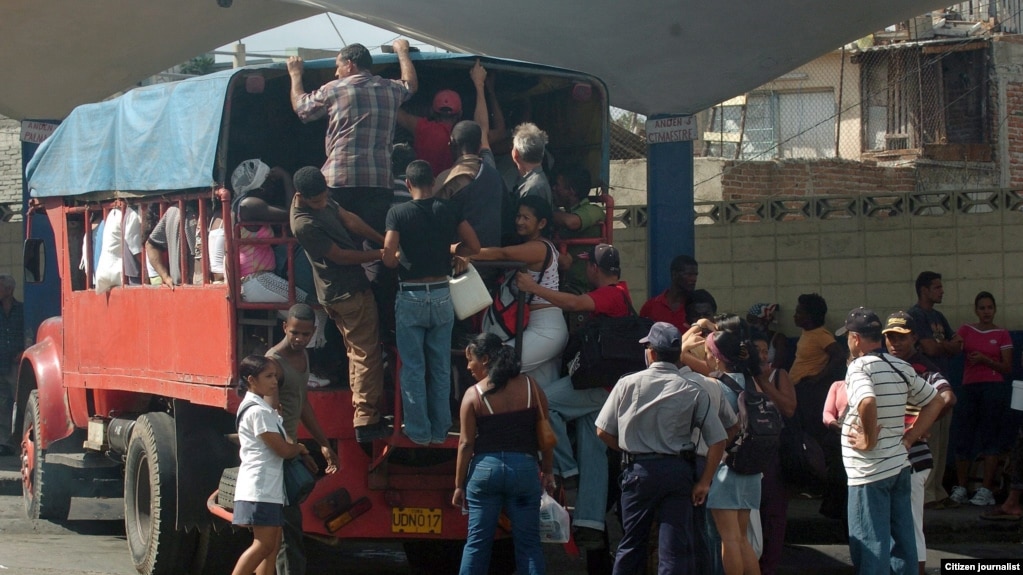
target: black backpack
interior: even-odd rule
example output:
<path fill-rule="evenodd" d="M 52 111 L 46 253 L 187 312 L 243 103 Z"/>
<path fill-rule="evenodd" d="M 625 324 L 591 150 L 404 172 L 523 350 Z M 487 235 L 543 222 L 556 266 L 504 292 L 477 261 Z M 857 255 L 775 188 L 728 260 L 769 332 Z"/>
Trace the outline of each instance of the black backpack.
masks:
<path fill-rule="evenodd" d="M 761 473 L 773 463 L 778 461 L 781 432 L 784 425 L 781 413 L 765 394 L 757 391 L 754 385 L 747 381 L 745 389 L 727 374 L 717 372 L 710 375 L 738 393 L 739 431 L 731 444 L 726 451 L 726 464 L 733 470 L 741 474 L 752 474 Z"/>
<path fill-rule="evenodd" d="M 621 317 L 597 316 L 586 321 L 579 329 L 572 333 L 563 353 L 563 374 L 571 376 L 573 387 L 580 390 L 614 386 L 622 376 L 645 369 L 644 345 L 638 342 L 649 333 L 654 321 L 637 315 L 627 296 L 623 293 L 631 315 Z"/>

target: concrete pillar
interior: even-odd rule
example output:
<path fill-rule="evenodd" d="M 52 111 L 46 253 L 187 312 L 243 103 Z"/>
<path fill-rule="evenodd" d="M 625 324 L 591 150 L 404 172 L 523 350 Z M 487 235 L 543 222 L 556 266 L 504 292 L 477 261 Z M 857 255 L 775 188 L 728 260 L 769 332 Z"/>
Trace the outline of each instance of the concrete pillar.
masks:
<path fill-rule="evenodd" d="M 694 225 L 693 146 L 691 140 L 683 141 L 648 144 L 648 218 L 647 222 L 649 251 L 648 284 L 649 295 L 655 295 L 665 290 L 670 283 L 669 263 L 676 256 L 682 254 L 695 255 Z M 669 116 L 652 116 L 649 121 L 655 121 Z"/>

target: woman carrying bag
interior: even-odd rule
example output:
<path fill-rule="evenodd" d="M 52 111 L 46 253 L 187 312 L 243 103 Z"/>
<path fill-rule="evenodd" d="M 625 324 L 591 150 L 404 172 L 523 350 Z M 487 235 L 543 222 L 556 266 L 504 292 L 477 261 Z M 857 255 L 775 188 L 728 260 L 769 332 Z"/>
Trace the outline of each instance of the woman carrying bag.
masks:
<path fill-rule="evenodd" d="M 484 247 L 470 259 L 476 261 L 521 261 L 539 285 L 557 291 L 559 287 L 558 256 L 557 250 L 549 239 L 553 217 L 552 209 L 549 203 L 536 196 L 526 196 L 520 200 L 515 222 L 516 232 L 523 243 L 505 247 Z M 568 332 L 562 310 L 539 296 L 528 296 L 528 321 L 523 334 L 521 357 L 521 369 L 543 385 L 560 377 L 560 355 L 568 340 Z M 513 336 L 484 319 L 484 330 L 499 336 L 502 341 L 514 341 Z M 512 294 L 517 293 L 514 280 L 515 270 L 506 270 Z M 519 327 L 511 325 L 512 330 Z"/>
<path fill-rule="evenodd" d="M 469 512 L 469 526 L 459 575 L 481 575 L 487 573 L 494 536 L 502 508 L 511 521 L 517 573 L 524 575 L 544 575 L 545 569 L 539 527 L 539 507 L 541 496 L 541 482 L 547 490 L 553 487 L 553 443 L 542 444 L 537 434 L 547 416 L 547 402 L 544 393 L 532 378 L 521 373 L 512 349 L 504 345 L 496 335 L 485 333 L 475 338 L 466 349 L 468 368 L 478 383 L 465 391 L 460 410 L 461 429 L 457 458 L 456 481 L 452 504 Z M 537 461 L 537 451 L 542 459 Z"/>

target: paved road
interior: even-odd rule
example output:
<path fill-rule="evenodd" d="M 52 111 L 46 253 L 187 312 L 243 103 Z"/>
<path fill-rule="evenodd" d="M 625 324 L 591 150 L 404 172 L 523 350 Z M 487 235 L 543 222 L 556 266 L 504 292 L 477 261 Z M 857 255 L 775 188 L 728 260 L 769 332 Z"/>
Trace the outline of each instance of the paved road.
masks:
<path fill-rule="evenodd" d="M 121 500 L 74 500 L 70 520 L 61 524 L 25 519 L 20 496 L 0 496 L 0 574 L 21 575 L 136 575 L 128 555 L 123 529 Z M 349 575 L 405 575 L 408 569 L 400 544 L 351 542 L 330 548 L 321 547 L 316 550 L 323 554 L 310 574 L 323 575 L 342 573 Z M 786 548 L 783 573 L 852 573 L 845 545 L 794 545 Z M 968 557 L 1023 557 L 1023 544 L 1017 543 L 956 543 L 939 545 L 929 551 L 929 573 L 938 573 L 939 558 Z M 566 556 L 560 546 L 546 546 L 549 572 L 567 575 L 581 575 L 585 573 L 584 561 Z"/>

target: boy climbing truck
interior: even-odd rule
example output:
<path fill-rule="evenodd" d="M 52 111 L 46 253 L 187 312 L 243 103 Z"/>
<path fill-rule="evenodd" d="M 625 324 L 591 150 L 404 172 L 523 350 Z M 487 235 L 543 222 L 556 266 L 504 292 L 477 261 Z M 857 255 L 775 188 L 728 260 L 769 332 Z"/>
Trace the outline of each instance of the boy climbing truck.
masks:
<path fill-rule="evenodd" d="M 127 545 L 139 574 L 224 573 L 241 553 L 230 546 L 231 469 L 239 465 L 235 423 L 238 360 L 252 353 L 263 354 L 283 337 L 283 313 L 296 303 L 315 303 L 308 258 L 279 211 L 291 205 L 290 175 L 303 166 L 324 164 L 326 118 L 303 124 L 291 108 L 289 72 L 283 64 L 238 69 L 136 89 L 114 99 L 77 108 L 38 150 L 25 169 L 30 191 L 26 221 L 26 307 L 49 312 L 34 322 L 36 342 L 23 353 L 17 378 L 15 428 L 21 439 L 24 502 L 30 518 L 66 520 L 72 497 L 123 497 Z M 303 532 L 321 538 L 403 540 L 413 567 L 439 573 L 455 571 L 468 520 L 451 504 L 457 435 L 423 448 L 401 435 L 400 359 L 385 326 L 380 327 L 385 392 L 377 407 L 390 427 L 385 439 L 357 443 L 347 357 L 341 336 L 330 321 L 320 347 L 309 349 L 310 384 L 306 396 L 330 448 L 321 450 L 304 426 L 297 431 L 322 471 L 327 464 L 320 453 L 336 453 L 338 473 L 320 474 L 311 495 L 301 504 Z M 527 118 L 549 133 L 548 153 L 559 162 L 586 167 L 597 181 L 608 181 L 608 100 L 605 85 L 592 76 L 541 66 L 483 58 L 493 98 L 511 124 Z M 478 99 L 470 72 L 476 56 L 412 53 L 420 88 L 402 109 L 415 116 L 428 117 L 435 93 L 443 89 L 458 92 L 470 119 Z M 452 409 L 456 408 L 469 379 L 461 340 L 452 343 Z M 301 79 L 308 90 L 334 79 L 335 61 L 306 62 Z M 610 242 L 612 204 L 604 186 L 592 199 L 607 209 L 599 237 L 570 240 L 571 245 Z M 371 73 L 393 79 L 402 76 L 396 57 L 375 56 Z M 498 170 L 511 165 L 508 141 L 492 142 Z M 254 162 L 247 184 L 231 181 L 237 166 L 257 158 L 269 171 Z M 398 124 L 396 141 L 410 139 Z"/>

